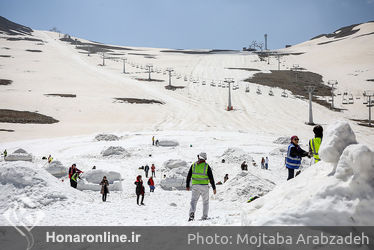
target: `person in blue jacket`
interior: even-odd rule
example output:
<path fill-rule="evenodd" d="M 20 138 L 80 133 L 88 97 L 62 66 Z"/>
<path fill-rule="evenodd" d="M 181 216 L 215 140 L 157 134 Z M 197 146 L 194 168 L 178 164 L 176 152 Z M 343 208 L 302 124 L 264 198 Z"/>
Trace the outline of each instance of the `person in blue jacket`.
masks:
<path fill-rule="evenodd" d="M 291 142 L 288 148 L 286 159 L 286 167 L 288 170 L 288 178 L 287 180 L 294 178 L 294 173 L 295 169 L 299 169 L 301 165 L 301 161 L 302 157 L 308 156 L 310 159 L 310 155 L 309 152 L 305 151 L 298 145 L 300 139 L 296 136 L 292 136 L 291 138 Z"/>

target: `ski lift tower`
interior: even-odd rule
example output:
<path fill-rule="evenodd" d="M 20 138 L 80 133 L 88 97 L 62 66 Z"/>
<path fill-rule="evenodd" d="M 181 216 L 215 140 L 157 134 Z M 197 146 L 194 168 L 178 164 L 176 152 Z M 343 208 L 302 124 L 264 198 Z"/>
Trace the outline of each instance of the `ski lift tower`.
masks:
<path fill-rule="evenodd" d="M 315 90 L 316 92 L 315 88 L 317 87 L 310 85 L 308 86 L 305 87 L 305 88 L 307 91 L 309 95 L 309 122 L 306 124 L 311 125 L 315 125 L 313 121 L 312 106 L 312 95 Z"/>
<path fill-rule="evenodd" d="M 105 66 L 105 53 L 103 50 L 102 55 L 102 60 L 103 58 L 102 66 Z"/>
<path fill-rule="evenodd" d="M 301 69 L 299 65 L 297 64 L 293 64 L 293 67 L 290 69 L 295 72 L 295 82 L 299 81 L 298 80 L 298 70 L 300 70 Z"/>
<path fill-rule="evenodd" d="M 371 107 L 374 106 L 372 103 L 371 98 L 374 97 L 374 91 L 366 91 L 363 93 L 364 97 L 366 97 L 368 99 L 368 103 L 367 106 L 369 109 L 369 113 L 368 126 L 371 127 Z"/>
<path fill-rule="evenodd" d="M 127 60 L 127 58 L 125 57 L 121 60 L 123 60 L 123 73 L 126 74 L 125 65 L 125 64 Z"/>
<path fill-rule="evenodd" d="M 147 71 L 148 69 L 149 76 L 148 80 L 150 81 L 151 79 L 151 74 L 153 67 L 153 65 L 151 64 L 147 64 L 146 67 Z"/>
<path fill-rule="evenodd" d="M 329 86 L 330 84 L 331 88 L 331 97 L 332 95 L 331 109 L 334 109 L 334 90 L 335 90 L 334 86 L 338 84 L 337 80 L 329 80 L 328 83 Z"/>
<path fill-rule="evenodd" d="M 228 83 L 229 94 L 228 97 L 228 102 L 227 111 L 233 110 L 233 108 L 231 104 L 231 83 L 235 82 L 234 81 L 233 78 L 225 78 L 225 81 L 224 82 Z"/>
<path fill-rule="evenodd" d="M 167 68 L 166 71 L 169 72 L 169 87 L 171 87 L 171 77 L 173 71 L 175 71 L 171 68 Z"/>

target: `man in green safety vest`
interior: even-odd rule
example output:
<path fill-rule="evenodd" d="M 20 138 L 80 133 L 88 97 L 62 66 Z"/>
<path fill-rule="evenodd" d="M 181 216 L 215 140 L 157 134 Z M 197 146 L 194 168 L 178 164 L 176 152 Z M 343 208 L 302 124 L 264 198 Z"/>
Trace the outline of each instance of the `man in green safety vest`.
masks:
<path fill-rule="evenodd" d="M 318 153 L 322 140 L 323 134 L 323 130 L 322 126 L 318 125 L 316 125 L 313 129 L 315 136 L 314 138 L 309 140 L 309 149 L 310 155 L 313 155 L 314 159 L 314 163 L 316 163 L 320 161 L 320 158 Z"/>
<path fill-rule="evenodd" d="M 190 183 L 192 178 L 192 195 L 190 205 L 189 218 L 188 222 L 194 220 L 195 213 L 198 200 L 200 196 L 202 196 L 203 202 L 203 215 L 201 219 L 204 220 L 208 219 L 209 201 L 209 183 L 211 184 L 213 189 L 213 193 L 216 194 L 216 190 L 215 183 L 211 168 L 206 162 L 207 158 L 207 154 L 203 152 L 198 155 L 198 161 L 192 164 L 187 176 L 186 184 L 186 188 L 189 192 L 190 188 Z"/>

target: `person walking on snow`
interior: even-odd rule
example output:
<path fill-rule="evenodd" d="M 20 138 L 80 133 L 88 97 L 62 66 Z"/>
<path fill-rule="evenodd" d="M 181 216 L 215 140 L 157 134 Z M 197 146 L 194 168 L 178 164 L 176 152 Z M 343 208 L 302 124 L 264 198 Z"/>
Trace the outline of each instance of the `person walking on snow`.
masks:
<path fill-rule="evenodd" d="M 267 171 L 268 167 L 269 160 L 267 156 L 265 159 L 265 168 Z"/>
<path fill-rule="evenodd" d="M 151 167 L 152 177 L 155 177 L 155 166 L 153 163 Z"/>
<path fill-rule="evenodd" d="M 265 161 L 264 157 L 262 157 L 261 162 L 261 169 L 265 169 Z"/>
<path fill-rule="evenodd" d="M 77 188 L 77 184 L 78 178 L 80 179 L 80 176 L 79 176 L 80 172 L 75 172 L 71 177 L 70 181 L 71 187 L 76 188 Z"/>
<path fill-rule="evenodd" d="M 137 201 L 138 206 L 139 205 L 146 205 L 142 202 L 144 201 L 144 197 L 145 189 L 143 185 L 142 176 L 140 175 L 138 175 L 136 180 L 134 184 L 136 185 L 136 189 Z M 140 196 L 142 196 L 141 203 L 139 204 L 139 200 Z"/>
<path fill-rule="evenodd" d="M 316 163 L 320 161 L 320 158 L 318 153 L 319 151 L 320 146 L 322 142 L 323 134 L 323 130 L 322 126 L 318 125 L 316 125 L 313 129 L 315 136 L 314 138 L 309 140 L 309 151 L 310 155 L 313 155 L 314 163 Z"/>
<path fill-rule="evenodd" d="M 105 202 L 107 197 L 108 192 L 109 194 L 109 188 L 108 190 L 109 183 L 106 177 L 105 175 L 100 183 L 101 187 L 102 185 L 101 190 L 102 198 L 103 202 Z"/>
<path fill-rule="evenodd" d="M 147 184 L 148 184 L 150 188 L 150 192 L 154 192 L 155 186 L 154 185 L 154 181 L 152 177 L 151 176 L 148 180 Z"/>
<path fill-rule="evenodd" d="M 299 143 L 299 138 L 296 136 L 292 136 L 291 139 L 290 146 L 289 144 L 286 159 L 286 167 L 288 170 L 288 178 L 287 180 L 294 178 L 294 170 L 299 168 L 301 165 L 301 158 L 306 156 L 310 157 L 309 153 L 300 148 L 301 147 L 297 144 Z"/>
<path fill-rule="evenodd" d="M 156 137 L 152 136 L 152 143 L 153 147 L 155 143 L 155 138 Z"/>
<path fill-rule="evenodd" d="M 3 153 L 4 159 L 4 161 L 7 156 L 7 150 L 5 149 Z"/>
<path fill-rule="evenodd" d="M 73 165 L 69 168 L 68 172 L 68 176 L 70 180 L 70 183 L 71 187 L 75 187 L 75 189 L 77 185 L 77 181 L 72 179 L 72 176 L 76 173 L 78 173 L 78 177 L 81 172 L 84 172 L 76 168 L 76 164 L 71 164 Z"/>
<path fill-rule="evenodd" d="M 198 161 L 192 164 L 188 173 L 186 183 L 186 188 L 189 192 L 190 188 L 190 183 L 192 178 L 192 193 L 190 205 L 189 218 L 188 222 L 194 220 L 195 213 L 196 209 L 196 206 L 200 196 L 202 196 L 203 202 L 203 215 L 201 219 L 205 221 L 208 217 L 209 203 L 209 183 L 211 184 L 213 189 L 213 193 L 216 194 L 216 188 L 214 179 L 211 168 L 206 162 L 207 158 L 207 153 L 201 152 L 198 156 Z"/>
<path fill-rule="evenodd" d="M 54 158 L 50 155 L 49 155 L 47 160 L 49 164 L 50 163 L 51 163 L 53 159 Z"/>
<path fill-rule="evenodd" d="M 147 163 L 144 168 L 146 178 L 148 178 L 149 167 Z"/>

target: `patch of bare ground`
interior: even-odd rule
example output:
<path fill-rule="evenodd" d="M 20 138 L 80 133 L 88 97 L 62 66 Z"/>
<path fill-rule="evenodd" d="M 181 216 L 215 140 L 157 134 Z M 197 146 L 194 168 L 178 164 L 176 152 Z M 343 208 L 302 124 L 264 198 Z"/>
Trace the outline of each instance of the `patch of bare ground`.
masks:
<path fill-rule="evenodd" d="M 0 129 L 0 132 L 14 132 L 14 130 L 6 129 Z"/>
<path fill-rule="evenodd" d="M 0 85 L 10 85 L 13 81 L 12 80 L 4 79 L 0 79 Z"/>
<path fill-rule="evenodd" d="M 261 71 L 261 70 L 253 68 L 240 68 L 230 67 L 225 69 L 236 70 L 252 71 Z"/>
<path fill-rule="evenodd" d="M 166 85 L 165 88 L 166 89 L 175 91 L 177 89 L 181 89 L 186 88 L 184 86 L 180 86 Z"/>
<path fill-rule="evenodd" d="M 157 100 L 149 99 L 130 98 L 113 98 L 117 101 L 122 103 L 139 104 L 165 104 L 162 102 Z"/>
<path fill-rule="evenodd" d="M 316 87 L 317 92 L 314 92 L 314 95 L 318 96 L 323 97 L 331 96 L 331 87 L 324 85 L 322 80 L 322 76 L 316 73 L 305 71 L 279 70 L 281 71 L 271 70 L 271 73 L 255 73 L 252 78 L 245 79 L 245 81 L 262 85 L 267 86 L 273 88 L 279 88 L 287 90 L 291 92 L 295 96 L 302 99 L 309 99 L 305 86 L 312 85 Z M 319 103 L 321 105 L 330 108 L 331 104 L 325 100 L 319 100 L 314 97 L 313 102 Z M 334 108 L 334 111 L 340 111 L 341 109 Z"/>
<path fill-rule="evenodd" d="M 52 96 L 65 97 L 70 98 L 74 98 L 77 96 L 74 94 L 43 94 L 46 96 Z"/>
<path fill-rule="evenodd" d="M 0 109 L 0 123 L 8 123 L 37 124 L 51 124 L 59 122 L 59 121 L 49 116 L 44 115 L 36 113 L 37 112 L 21 111 L 5 109 Z"/>
<path fill-rule="evenodd" d="M 31 52 L 43 52 L 40 50 L 26 49 L 26 51 Z"/>
<path fill-rule="evenodd" d="M 135 78 L 136 80 L 141 81 L 157 82 L 164 82 L 164 80 L 159 79 L 155 79 L 141 78 Z"/>

